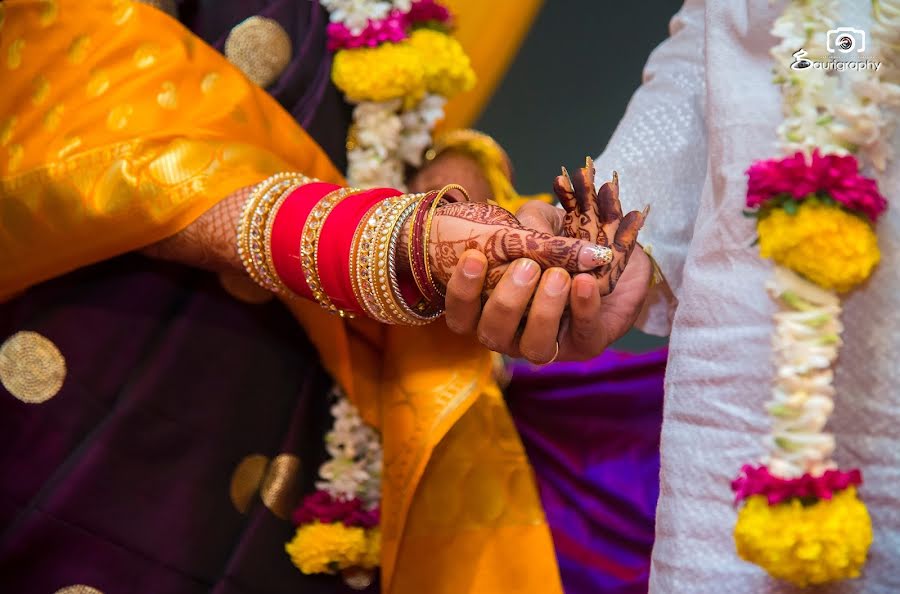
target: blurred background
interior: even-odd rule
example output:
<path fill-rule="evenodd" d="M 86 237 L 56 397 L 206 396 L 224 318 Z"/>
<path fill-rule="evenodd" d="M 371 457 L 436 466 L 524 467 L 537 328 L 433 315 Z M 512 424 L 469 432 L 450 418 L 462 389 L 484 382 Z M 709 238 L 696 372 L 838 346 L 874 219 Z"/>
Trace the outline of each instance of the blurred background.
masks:
<path fill-rule="evenodd" d="M 597 156 L 605 147 L 624 111 L 631 96 L 640 84 L 643 66 L 652 50 L 667 37 L 669 20 L 681 6 L 681 0 L 645 0 L 638 2 L 610 2 L 594 0 L 546 0 L 519 53 L 475 127 L 493 136 L 509 153 L 515 166 L 517 190 L 527 194 L 552 191 L 550 185 L 561 164 L 571 168 L 581 166 L 586 155 Z M 634 330 L 621 340 L 615 347 L 636 352 L 664 345 L 666 341 Z"/>

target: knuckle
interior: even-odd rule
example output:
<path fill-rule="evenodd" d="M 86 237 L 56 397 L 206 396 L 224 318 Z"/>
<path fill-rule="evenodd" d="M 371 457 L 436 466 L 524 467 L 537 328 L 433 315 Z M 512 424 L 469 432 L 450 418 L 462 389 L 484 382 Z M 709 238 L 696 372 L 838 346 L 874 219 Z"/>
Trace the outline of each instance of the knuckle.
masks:
<path fill-rule="evenodd" d="M 504 352 L 501 344 L 497 341 L 487 332 L 479 329 L 477 336 L 479 341 L 483 346 L 492 351 L 499 352 Z"/>
<path fill-rule="evenodd" d="M 523 308 L 523 303 L 513 295 L 503 291 L 495 291 L 489 299 L 489 304 L 494 314 L 505 317 L 514 315 L 520 312 Z"/>
<path fill-rule="evenodd" d="M 463 335 L 468 334 L 472 331 L 470 325 L 459 319 L 455 316 L 446 316 L 445 323 L 450 331 L 456 334 Z"/>
<path fill-rule="evenodd" d="M 522 346 L 521 351 L 522 356 L 532 363 L 537 364 L 545 363 L 551 359 L 553 355 L 553 351 L 549 352 L 545 349 Z"/>

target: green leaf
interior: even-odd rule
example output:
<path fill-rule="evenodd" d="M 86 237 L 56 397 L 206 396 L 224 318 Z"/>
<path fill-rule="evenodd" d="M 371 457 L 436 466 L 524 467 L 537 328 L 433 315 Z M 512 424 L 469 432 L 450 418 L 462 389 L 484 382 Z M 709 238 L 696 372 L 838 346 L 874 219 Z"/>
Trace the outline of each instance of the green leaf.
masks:
<path fill-rule="evenodd" d="M 785 200 L 782 206 L 785 212 L 792 216 L 796 214 L 798 209 L 798 204 L 794 199 Z"/>

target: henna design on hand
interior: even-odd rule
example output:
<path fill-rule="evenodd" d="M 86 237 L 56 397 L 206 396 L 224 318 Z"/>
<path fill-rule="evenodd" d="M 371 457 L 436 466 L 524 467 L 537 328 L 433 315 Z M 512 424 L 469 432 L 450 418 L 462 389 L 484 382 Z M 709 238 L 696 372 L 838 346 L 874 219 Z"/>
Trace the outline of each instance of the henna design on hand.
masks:
<path fill-rule="evenodd" d="M 585 165 L 571 178 L 565 168 L 554 181 L 554 191 L 567 213 L 564 220 L 564 236 L 583 238 L 612 249 L 614 259 L 609 263 L 590 272 L 597 278 L 600 294 L 604 296 L 612 292 L 625 268 L 637 241 L 638 234 L 649 211 L 649 205 L 643 212 L 633 211 L 623 217 L 619 195 L 618 175 L 614 172 L 612 180 L 602 184 L 599 190 L 595 190 L 595 179 L 596 173 L 592 159 L 588 157 Z"/>
<path fill-rule="evenodd" d="M 437 281 L 446 285 L 462 253 L 469 249 L 476 249 L 485 254 L 488 264 L 485 286 L 487 294 L 498 283 L 509 263 L 520 258 L 531 258 L 544 268 L 558 266 L 573 272 L 579 270 L 579 255 L 587 243 L 526 228 L 510 213 L 497 206 L 479 203 L 462 202 L 443 206 L 436 211 L 429 250 L 432 263 L 432 273 Z"/>
<path fill-rule="evenodd" d="M 178 262 L 199 268 L 216 271 L 244 271 L 238 255 L 235 238 L 237 234 L 237 222 L 244 204 L 252 191 L 251 186 L 237 190 L 215 205 L 180 232 L 143 249 L 142 253 L 154 258 Z"/>

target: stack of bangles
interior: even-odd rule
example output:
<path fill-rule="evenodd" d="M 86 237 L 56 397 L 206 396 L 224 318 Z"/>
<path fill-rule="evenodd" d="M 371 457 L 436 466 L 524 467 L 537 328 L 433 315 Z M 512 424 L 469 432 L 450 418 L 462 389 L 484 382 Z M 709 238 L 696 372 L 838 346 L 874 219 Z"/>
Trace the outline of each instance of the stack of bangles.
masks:
<path fill-rule="evenodd" d="M 362 190 L 321 182 L 296 173 L 279 173 L 258 184 L 247 199 L 239 219 L 237 245 L 242 264 L 251 278 L 263 288 L 286 296 L 313 299 L 329 312 L 352 319 L 359 312 L 386 324 L 423 325 L 439 317 L 444 312 L 444 294 L 431 275 L 428 246 L 432 221 L 438 206 L 453 199 L 446 194 L 450 189 L 465 190 L 455 184 L 424 194 L 403 194 L 396 189 L 382 188 Z M 408 226 L 410 230 L 407 253 L 398 254 L 402 232 Z M 407 257 L 410 273 L 401 274 L 397 258 Z"/>

